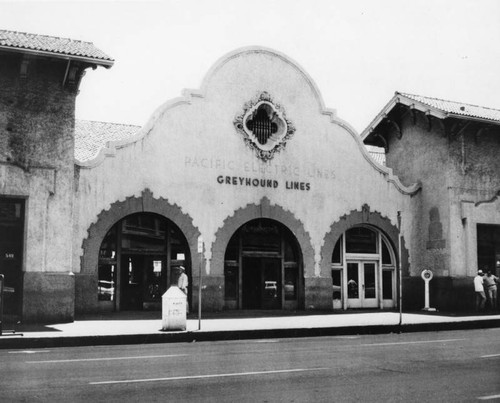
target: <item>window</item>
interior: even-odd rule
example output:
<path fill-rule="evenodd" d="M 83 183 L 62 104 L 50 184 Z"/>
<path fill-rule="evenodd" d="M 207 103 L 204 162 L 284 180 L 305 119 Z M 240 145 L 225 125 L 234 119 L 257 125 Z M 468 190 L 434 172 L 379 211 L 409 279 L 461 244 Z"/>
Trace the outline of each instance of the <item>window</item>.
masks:
<path fill-rule="evenodd" d="M 393 282 L 394 270 L 385 270 L 385 268 L 382 272 L 382 295 L 384 300 L 392 300 L 393 298 Z"/>
<path fill-rule="evenodd" d="M 332 297 L 335 300 L 341 300 L 342 298 L 342 270 L 340 269 L 333 269 L 332 272 L 332 286 L 333 290 Z"/>
<path fill-rule="evenodd" d="M 346 253 L 353 253 L 376 254 L 377 252 L 377 234 L 373 231 L 367 228 L 363 227 L 356 227 L 346 231 Z"/>
<path fill-rule="evenodd" d="M 332 263 L 337 264 L 342 264 L 342 245 L 343 237 L 341 236 L 339 240 L 336 242 L 332 256 Z"/>
<path fill-rule="evenodd" d="M 478 268 L 485 270 L 491 270 L 493 274 L 500 275 L 500 225 L 477 224 L 477 244 Z"/>
<path fill-rule="evenodd" d="M 239 280 L 238 265 L 236 262 L 226 261 L 224 266 L 225 284 L 225 299 L 232 300 L 236 300 L 238 297 L 238 282 Z"/>
<path fill-rule="evenodd" d="M 385 265 L 389 265 L 393 264 L 391 254 L 389 251 L 389 249 L 385 239 L 383 239 L 382 242 L 382 264 Z"/>

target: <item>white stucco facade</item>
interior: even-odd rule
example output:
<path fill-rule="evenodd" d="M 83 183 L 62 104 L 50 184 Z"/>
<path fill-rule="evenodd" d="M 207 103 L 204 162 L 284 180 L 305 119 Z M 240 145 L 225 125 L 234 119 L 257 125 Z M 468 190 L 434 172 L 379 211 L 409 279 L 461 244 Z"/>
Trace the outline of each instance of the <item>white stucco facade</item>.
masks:
<path fill-rule="evenodd" d="M 398 211 L 403 222 L 401 236 L 410 239 L 407 223 L 411 222 L 411 196 L 419 190 L 418 185 L 403 186 L 391 170 L 374 162 L 366 150 L 355 130 L 324 105 L 318 89 L 311 78 L 296 63 L 280 53 L 265 48 L 243 48 L 221 58 L 206 75 L 199 90 L 186 90 L 183 96 L 167 102 L 156 110 L 149 121 L 133 139 L 111 143 L 93 160 L 78 164 L 74 217 L 73 272 L 84 274 L 84 254 L 98 252 L 82 247 L 89 234 L 89 228 L 98 222 L 100 214 L 111 209 L 113 204 L 123 202 L 129 198 L 140 198 L 146 189 L 153 197 L 175 207 L 192 220 L 192 224 L 204 241 L 203 276 L 222 278 L 224 267 L 211 256 L 217 235 L 228 219 L 248 206 L 258 206 L 266 199 L 270 208 L 278 207 L 299 221 L 309 238 L 313 253 L 313 265 L 304 262 L 303 278 L 331 278 L 329 257 L 322 256 L 326 242 L 336 242 L 327 238 L 334 224 L 355 210 L 361 212 L 366 205 L 394 227 L 398 227 Z M 263 93 L 277 109 L 285 114 L 290 126 L 295 129 L 282 148 L 266 161 L 258 157 L 256 150 L 246 145 L 242 134 L 235 128 L 235 120 L 259 100 Z M 192 252 L 196 253 L 196 240 L 188 238 Z M 407 254 L 411 260 L 411 243 L 407 242 Z M 124 218 L 117 212 L 116 219 Z M 296 228 L 288 228 L 295 234 Z M 174 221 L 176 217 L 165 217 Z"/>

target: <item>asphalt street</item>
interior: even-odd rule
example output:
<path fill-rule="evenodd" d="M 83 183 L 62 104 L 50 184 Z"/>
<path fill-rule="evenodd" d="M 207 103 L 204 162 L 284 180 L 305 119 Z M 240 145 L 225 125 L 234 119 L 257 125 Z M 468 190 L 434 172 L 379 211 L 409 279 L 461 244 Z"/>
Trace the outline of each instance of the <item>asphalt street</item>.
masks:
<path fill-rule="evenodd" d="M 500 328 L 474 330 L 397 334 L 233 341 L 85 347 L 24 350 L 0 350 L 0 401 L 11 402 L 125 402 L 203 402 L 388 402 L 393 401 L 416 402 L 440 402 L 500 401 Z"/>

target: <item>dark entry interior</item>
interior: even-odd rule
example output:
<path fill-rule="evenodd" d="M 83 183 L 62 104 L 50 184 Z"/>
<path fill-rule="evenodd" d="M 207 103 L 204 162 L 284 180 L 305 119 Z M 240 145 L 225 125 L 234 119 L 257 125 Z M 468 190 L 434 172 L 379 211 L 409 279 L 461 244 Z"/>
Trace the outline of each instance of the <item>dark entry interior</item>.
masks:
<path fill-rule="evenodd" d="M 237 230 L 229 242 L 226 250 L 224 266 L 225 284 L 225 304 L 227 309 L 300 309 L 303 305 L 303 279 L 300 250 L 295 236 L 284 226 L 278 222 L 268 219 L 257 219 L 248 222 Z"/>
<path fill-rule="evenodd" d="M 500 225 L 477 224 L 477 245 L 478 267 L 484 271 L 490 270 L 493 274 L 500 275 Z"/>
<path fill-rule="evenodd" d="M 281 309 L 281 291 L 282 287 L 281 280 L 281 260 L 276 258 L 244 257 L 242 267 L 242 301 L 243 309 Z"/>
<path fill-rule="evenodd" d="M 126 217 L 112 227 L 103 240 L 99 255 L 99 275 L 98 297 L 100 308 L 104 310 L 161 310 L 161 297 L 171 284 L 176 284 L 179 273 L 177 269 L 180 265 L 185 267 L 188 277 L 190 277 L 190 257 L 187 241 L 178 227 L 167 219 L 158 215 L 149 213 L 140 213 Z"/>
<path fill-rule="evenodd" d="M 4 293 L 2 302 L 3 306 L 4 319 L 10 319 L 14 320 L 21 315 L 22 293 L 22 271 L 24 231 L 24 200 L 5 197 L 0 198 L 0 199 L 0 274 L 4 275 L 3 287 Z"/>

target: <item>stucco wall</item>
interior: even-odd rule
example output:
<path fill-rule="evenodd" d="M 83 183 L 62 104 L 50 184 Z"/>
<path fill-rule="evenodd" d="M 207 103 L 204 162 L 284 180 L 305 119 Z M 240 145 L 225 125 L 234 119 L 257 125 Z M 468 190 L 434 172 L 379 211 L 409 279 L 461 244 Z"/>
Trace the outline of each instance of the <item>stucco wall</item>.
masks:
<path fill-rule="evenodd" d="M 500 190 L 499 129 L 476 121 L 445 121 L 416 112 L 409 112 L 402 118 L 400 139 L 395 132 L 389 133 L 389 151 L 387 155 L 387 164 L 404 181 L 421 180 L 423 189 L 415 198 L 413 208 L 414 224 L 411 237 L 415 277 L 424 268 L 429 268 L 439 277 L 451 277 L 451 279 L 436 279 L 430 287 L 436 302 L 443 309 L 458 309 L 472 307 L 471 278 L 477 272 L 477 223 L 500 224 L 500 210 L 498 206 L 498 195 Z M 415 289 L 414 285 L 408 284 L 410 289 Z"/>
<path fill-rule="evenodd" d="M 75 90 L 62 87 L 66 61 L 59 62 L 38 58 L 23 59 L 19 54 L 2 54 L 0 62 L 0 194 L 26 198 L 25 237 L 23 267 L 24 274 L 23 307 L 23 317 L 27 320 L 37 320 L 40 307 L 49 306 L 54 318 L 70 320 L 73 316 L 72 303 L 64 307 L 56 302 L 61 292 L 72 298 L 74 288 L 72 279 L 59 281 L 61 277 L 48 277 L 43 280 L 45 287 L 38 287 L 36 283 L 42 274 L 59 273 L 68 277 L 72 267 L 72 212 L 74 176 L 74 139 L 73 135 L 74 119 Z M 26 63 L 27 70 L 21 68 L 21 63 Z M 38 277 L 26 273 L 38 273 Z M 43 319 L 51 317 L 50 312 Z"/>
<path fill-rule="evenodd" d="M 423 269 L 429 269 L 439 276 L 450 276 L 450 243 L 449 239 L 450 225 L 449 196 L 447 191 L 449 184 L 449 146 L 447 137 L 444 133 L 444 127 L 438 120 L 432 119 L 431 131 L 429 128 L 429 121 L 424 114 L 417 113 L 413 116 L 409 112 L 401 121 L 401 139 L 393 132 L 389 137 L 389 150 L 386 157 L 387 164 L 404 182 L 420 180 L 422 184 L 422 190 L 415 197 L 415 201 L 412 205 L 412 214 L 415 219 L 411 228 L 411 236 L 412 250 L 419 251 L 412 257 L 412 276 L 419 276 Z"/>
<path fill-rule="evenodd" d="M 251 48 L 234 52 L 220 59 L 206 76 L 199 91 L 187 91 L 184 97 L 170 101 L 159 108 L 134 141 L 113 144 L 94 161 L 79 168 L 74 243 L 74 271 L 79 273 L 83 239 L 88 237 L 88 229 L 97 220 L 100 213 L 109 209 L 112 204 L 132 196 L 139 197 L 144 189 L 150 189 L 154 197 L 164 199 L 173 205 L 177 205 L 199 231 L 205 242 L 205 274 L 221 275 L 220 259 L 212 260 L 212 252 L 217 233 L 237 211 L 251 205 L 259 206 L 264 199 L 269 200 L 270 205 L 285 212 L 299 224 L 310 242 L 311 259 L 305 262 L 305 278 L 330 277 L 329 268 L 321 264 L 321 250 L 332 224 L 353 210 L 360 210 L 365 203 L 396 226 L 398 210 L 409 220 L 412 189 L 403 187 L 390 170 L 376 165 L 370 158 L 354 130 L 324 107 L 320 94 L 310 77 L 295 63 L 279 53 L 265 49 Z M 242 113 L 247 102 L 255 99 L 265 90 L 283 110 L 296 129 L 284 149 L 267 162 L 261 161 L 245 143 L 233 124 L 235 117 Z M 273 186 L 246 185 L 246 178 L 270 180 Z M 288 189 L 292 182 L 303 183 L 302 189 Z M 403 227 L 405 237 L 409 237 L 409 228 Z M 308 245 L 302 244 L 303 252 Z M 289 228 L 294 233 L 298 228 Z"/>

